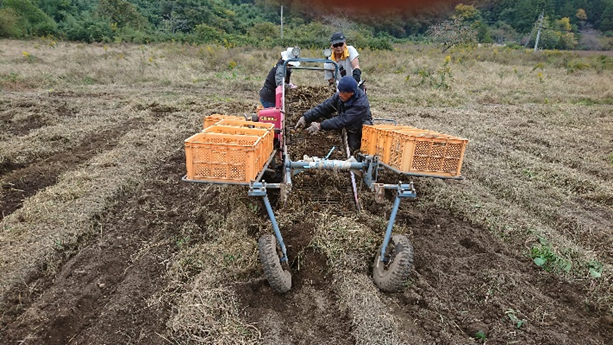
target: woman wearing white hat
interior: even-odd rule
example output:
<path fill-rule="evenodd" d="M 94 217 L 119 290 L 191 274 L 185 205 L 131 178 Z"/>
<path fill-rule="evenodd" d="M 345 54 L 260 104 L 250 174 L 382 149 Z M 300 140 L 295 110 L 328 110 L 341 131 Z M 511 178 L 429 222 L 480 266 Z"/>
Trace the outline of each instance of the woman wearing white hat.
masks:
<path fill-rule="evenodd" d="M 284 62 L 293 57 L 292 51 L 295 47 L 290 47 L 281 52 L 281 57 L 269 72 L 263 86 L 259 91 L 260 101 L 264 108 L 268 108 L 275 107 L 275 89 L 283 83 L 283 66 Z M 285 83 L 289 85 L 291 73 L 291 69 L 288 69 L 285 75 Z M 301 62 L 295 61 L 291 61 L 287 64 L 298 67 Z"/>

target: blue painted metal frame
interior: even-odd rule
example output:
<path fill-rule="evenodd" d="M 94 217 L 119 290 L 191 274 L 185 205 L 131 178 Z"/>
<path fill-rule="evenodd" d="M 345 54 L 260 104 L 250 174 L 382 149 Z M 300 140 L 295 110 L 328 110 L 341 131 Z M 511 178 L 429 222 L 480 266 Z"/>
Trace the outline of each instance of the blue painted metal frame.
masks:
<path fill-rule="evenodd" d="M 339 69 L 338 64 L 334 61 L 330 59 L 324 59 L 302 58 L 291 58 L 287 60 L 283 63 L 284 70 L 283 79 L 283 83 L 285 83 L 285 77 L 288 69 L 287 66 L 289 62 L 296 61 L 302 63 L 302 62 L 311 63 L 330 63 L 334 65 L 334 70 L 335 80 L 338 80 L 338 73 Z M 330 70 L 323 67 L 319 67 L 291 66 L 290 69 L 322 70 Z"/>
<path fill-rule="evenodd" d="M 283 257 L 279 260 L 283 263 L 288 261 L 286 249 L 281 233 L 269 200 L 267 194 L 266 190 L 267 186 L 266 183 L 254 182 L 250 187 L 248 195 L 251 196 L 262 196 L 267 212 L 272 224 L 275 235 L 283 253 Z"/>
<path fill-rule="evenodd" d="M 414 189 L 413 183 L 405 184 L 400 183 L 397 185 L 382 185 L 386 189 L 397 188 L 397 193 L 386 231 L 383 244 L 381 248 L 380 257 L 382 262 L 386 261 L 385 257 L 385 253 L 391 237 L 392 230 L 397 214 L 401 199 L 406 198 L 416 198 L 416 193 Z"/>
<path fill-rule="evenodd" d="M 287 251 L 267 193 L 267 188 L 283 190 L 284 185 L 290 190 L 292 185 L 291 177 L 305 170 L 312 169 L 343 170 L 358 171 L 362 173 L 364 182 L 371 190 L 375 189 L 375 184 L 378 188 L 391 189 L 396 189 L 397 193 L 386 230 L 381 252 L 381 261 L 385 262 L 385 253 L 390 240 L 393 227 L 398 211 L 401 199 L 408 198 L 416 198 L 416 193 L 412 182 L 408 184 L 376 184 L 379 170 L 383 168 L 387 168 L 398 173 L 404 174 L 391 167 L 380 162 L 376 156 L 360 155 L 362 162 L 351 162 L 328 159 L 334 149 L 333 147 L 323 160 L 317 162 L 299 161 L 291 161 L 287 152 L 287 146 L 282 146 L 284 161 L 283 165 L 284 173 L 283 183 L 276 183 L 268 184 L 264 181 L 260 182 L 262 174 L 254 181 L 250 183 L 249 196 L 262 197 L 276 237 L 284 256 L 279 261 L 288 262 Z M 335 61 L 328 59 L 291 58 L 285 61 L 283 65 L 284 71 L 283 86 L 285 86 L 285 76 L 288 70 L 287 64 L 292 61 L 316 63 L 331 63 L 335 66 L 334 71 L 335 78 L 338 78 L 339 67 Z M 292 69 L 330 70 L 322 67 L 299 67 L 291 66 Z M 380 119 L 375 119 L 381 121 L 389 121 L 396 124 L 396 120 Z M 184 176 L 183 181 L 210 183 L 210 182 L 187 180 Z M 277 152 L 276 150 L 268 160 L 266 167 Z M 283 100 L 285 99 L 285 87 L 283 87 Z M 281 110 L 285 112 L 285 101 Z M 282 123 L 283 129 L 286 123 Z"/>

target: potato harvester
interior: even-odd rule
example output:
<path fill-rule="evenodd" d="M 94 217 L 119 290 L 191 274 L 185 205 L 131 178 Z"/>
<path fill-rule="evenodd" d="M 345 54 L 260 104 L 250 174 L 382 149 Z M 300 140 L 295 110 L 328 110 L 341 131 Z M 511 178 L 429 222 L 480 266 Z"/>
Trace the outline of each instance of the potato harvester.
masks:
<path fill-rule="evenodd" d="M 248 195 L 262 198 L 274 232 L 260 236 L 258 244 L 259 254 L 264 273 L 271 287 L 280 294 L 289 291 L 292 286 L 286 247 L 268 196 L 268 190 L 279 189 L 280 201 L 285 201 L 292 189 L 292 177 L 309 170 L 331 170 L 337 172 L 346 171 L 351 175 L 352 187 L 356 210 L 360 210 L 356 177 L 360 177 L 366 187 L 375 193 L 375 200 L 381 201 L 386 190 L 395 190 L 395 197 L 382 244 L 375 256 L 373 268 L 373 280 L 382 291 L 396 291 L 401 289 L 411 270 L 413 259 L 413 248 L 407 236 L 391 233 L 401 200 L 416 197 L 413 182 L 390 184 L 376 182 L 380 172 L 385 169 L 404 175 L 456 179 L 461 178 L 460 171 L 467 140 L 435 132 L 396 124 L 395 120 L 384 120 L 392 124 L 364 125 L 360 153 L 354 157 L 350 155 L 344 129 L 341 133 L 346 160 L 328 159 L 329 154 L 324 157 L 305 157 L 300 160 L 291 160 L 287 149 L 293 144 L 288 136 L 294 125 L 286 122 L 285 101 L 286 87 L 285 83 L 276 89 L 276 107 L 261 109 L 254 117 L 238 116 L 212 115 L 205 117 L 203 131 L 185 140 L 187 174 L 181 179 L 186 182 L 242 185 L 248 186 Z M 334 73 L 338 77 L 338 65 L 325 53 L 326 59 L 301 58 L 297 47 L 283 66 L 285 73 L 290 69 L 324 70 L 323 64 L 334 65 Z M 293 61 L 301 62 L 297 67 L 287 64 Z"/>

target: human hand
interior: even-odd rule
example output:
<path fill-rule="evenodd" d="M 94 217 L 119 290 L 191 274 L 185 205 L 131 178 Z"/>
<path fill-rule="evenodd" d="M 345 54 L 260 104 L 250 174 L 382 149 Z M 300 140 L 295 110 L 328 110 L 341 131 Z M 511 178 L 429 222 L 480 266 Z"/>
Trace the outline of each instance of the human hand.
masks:
<path fill-rule="evenodd" d="M 306 130 L 308 133 L 313 134 L 321 130 L 321 124 L 316 122 L 312 122 L 311 124 Z"/>
<path fill-rule="evenodd" d="M 298 86 L 292 83 L 289 83 L 289 88 L 294 89 L 296 89 Z"/>
<path fill-rule="evenodd" d="M 298 121 L 294 127 L 295 128 L 300 128 L 305 126 L 306 125 L 306 121 L 303 115 Z"/>

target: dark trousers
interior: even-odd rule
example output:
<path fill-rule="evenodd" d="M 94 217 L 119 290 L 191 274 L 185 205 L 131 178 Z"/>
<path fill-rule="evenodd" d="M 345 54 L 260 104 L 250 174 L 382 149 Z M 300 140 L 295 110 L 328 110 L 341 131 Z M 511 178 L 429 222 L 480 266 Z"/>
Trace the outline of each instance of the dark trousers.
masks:
<path fill-rule="evenodd" d="M 361 145 L 362 131 L 360 130 L 354 131 L 354 132 L 347 130 L 347 135 L 349 148 L 351 153 L 355 152 L 355 151 L 360 149 Z"/>

